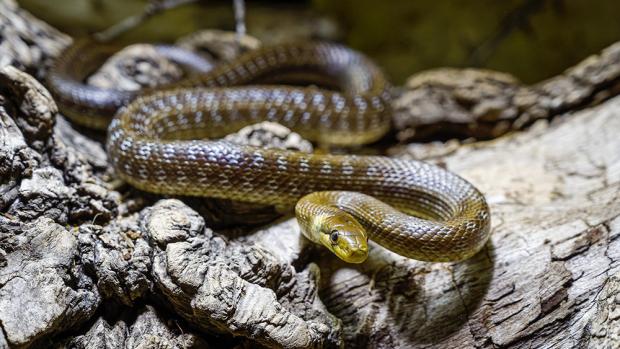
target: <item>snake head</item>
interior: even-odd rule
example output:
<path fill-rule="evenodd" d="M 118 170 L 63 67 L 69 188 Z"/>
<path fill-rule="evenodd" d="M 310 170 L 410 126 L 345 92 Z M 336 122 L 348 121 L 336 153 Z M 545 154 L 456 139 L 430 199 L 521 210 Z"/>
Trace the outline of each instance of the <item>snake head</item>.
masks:
<path fill-rule="evenodd" d="M 358 221 L 349 214 L 343 211 L 339 211 L 331 214 L 323 220 L 320 229 L 320 242 L 324 245 L 341 259 L 349 263 L 361 263 L 365 261 L 368 255 L 368 240 L 366 231 Z"/>

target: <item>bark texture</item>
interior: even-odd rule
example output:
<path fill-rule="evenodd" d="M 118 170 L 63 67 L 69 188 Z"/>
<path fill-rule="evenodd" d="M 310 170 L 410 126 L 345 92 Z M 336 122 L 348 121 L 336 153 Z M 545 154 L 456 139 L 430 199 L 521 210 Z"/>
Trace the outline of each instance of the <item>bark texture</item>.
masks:
<path fill-rule="evenodd" d="M 70 43 L 70 38 L 19 7 L 14 0 L 2 0 L 0 4 L 0 66 L 12 65 L 39 77 L 43 77 L 53 58 L 57 56 L 64 47 Z"/>
<path fill-rule="evenodd" d="M 137 191 L 117 181 L 108 166 L 100 136 L 78 131 L 57 113 L 56 105 L 42 84 L 22 70 L 44 75 L 22 54 L 0 69 L 0 347 L 107 348 L 239 348 L 259 346 L 293 348 L 351 347 L 372 348 L 424 348 L 483 347 L 538 348 L 617 347 L 620 337 L 620 97 L 616 97 L 620 72 L 620 47 L 618 43 L 558 77 L 534 86 L 522 86 L 506 74 L 469 70 L 441 70 L 413 76 L 395 103 L 397 134 L 403 140 L 426 135 L 448 125 L 450 130 L 465 126 L 467 136 L 486 138 L 530 125 L 527 129 L 485 142 L 404 143 L 387 147 L 390 156 L 431 160 L 465 177 L 484 192 L 492 208 L 493 232 L 489 245 L 472 259 L 459 263 L 436 264 L 411 261 L 372 244 L 370 260 L 361 265 L 347 265 L 302 237 L 294 217 L 278 217 L 274 209 L 214 200 L 160 197 Z M 261 124 L 242 130 L 228 139 L 258 145 L 312 151 L 312 145 L 279 125 Z M 62 34 L 27 36 L 33 27 L 54 31 L 5 1 L 0 21 L 16 27 L 0 35 L 33 38 L 32 47 L 49 47 L 49 39 L 61 47 L 68 41 Z M 156 71 L 122 70 L 150 56 L 148 61 L 159 62 L 146 47 L 114 61 L 100 83 L 116 83 L 130 75 L 154 80 L 169 76 Z M 233 36 L 210 34 L 181 41 L 228 58 Z M 26 19 L 27 28 L 6 20 Z M 155 66 L 174 70 L 166 62 Z"/>

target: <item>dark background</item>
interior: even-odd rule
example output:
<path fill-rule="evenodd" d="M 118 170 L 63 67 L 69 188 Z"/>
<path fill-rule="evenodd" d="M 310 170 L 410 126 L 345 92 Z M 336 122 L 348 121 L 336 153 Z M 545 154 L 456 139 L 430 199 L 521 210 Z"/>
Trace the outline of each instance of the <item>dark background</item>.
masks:
<path fill-rule="evenodd" d="M 296 39 L 311 36 L 340 40 L 367 53 L 380 63 L 395 82 L 400 83 L 417 71 L 440 66 L 474 66 L 510 72 L 524 82 L 531 83 L 553 76 L 620 38 L 620 2 L 615 0 L 584 1 L 540 0 L 500 1 L 488 0 L 457 1 L 347 0 L 314 0 L 310 1 L 248 1 L 247 18 L 248 32 L 266 42 Z M 20 0 L 20 4 L 35 15 L 69 34 L 82 35 L 102 30 L 126 17 L 140 13 L 148 2 L 143 0 Z M 168 41 L 201 28 L 234 29 L 232 1 L 215 1 L 207 0 L 181 6 L 153 17 L 123 37 L 127 41 L 164 40 Z"/>

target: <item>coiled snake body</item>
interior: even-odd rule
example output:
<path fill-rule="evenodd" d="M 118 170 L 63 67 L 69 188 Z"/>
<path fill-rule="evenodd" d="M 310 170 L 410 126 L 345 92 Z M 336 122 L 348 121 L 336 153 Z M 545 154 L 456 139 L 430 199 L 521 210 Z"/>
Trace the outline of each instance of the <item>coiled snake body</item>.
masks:
<path fill-rule="evenodd" d="M 367 143 L 377 140 L 388 131 L 390 123 L 388 84 L 379 69 L 363 55 L 340 45 L 325 43 L 295 43 L 262 48 L 242 55 L 235 60 L 162 89 L 144 92 L 138 97 L 133 93 L 98 89 L 84 85 L 82 81 L 92 68 L 85 68 L 86 61 L 92 65 L 110 52 L 75 45 L 62 56 L 50 73 L 49 84 L 63 111 L 78 123 L 99 128 L 108 123 L 113 111 L 124 105 L 109 124 L 107 146 L 109 157 L 119 176 L 137 188 L 151 192 L 223 198 L 294 208 L 303 234 L 311 240 L 324 245 L 345 261 L 356 263 L 364 261 L 368 255 L 367 237 L 401 255 L 425 261 L 448 261 L 465 259 L 476 253 L 488 239 L 490 222 L 489 209 L 482 194 L 464 179 L 441 168 L 418 161 L 394 159 L 380 156 L 323 155 L 239 145 L 221 140 L 211 140 L 250 124 L 265 120 L 276 121 L 319 143 L 342 146 Z M 198 70 L 209 70 L 197 59 L 185 57 L 174 51 L 172 57 Z M 281 84 L 292 83 L 316 86 L 302 87 Z"/>

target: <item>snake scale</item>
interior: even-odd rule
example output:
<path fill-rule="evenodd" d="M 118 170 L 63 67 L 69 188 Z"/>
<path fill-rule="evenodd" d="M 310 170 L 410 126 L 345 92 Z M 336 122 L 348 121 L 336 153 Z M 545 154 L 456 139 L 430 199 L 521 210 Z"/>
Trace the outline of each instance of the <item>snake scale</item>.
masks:
<path fill-rule="evenodd" d="M 49 75 L 48 83 L 63 112 L 76 122 L 90 127 L 103 128 L 109 123 L 107 145 L 109 158 L 120 177 L 137 188 L 154 193 L 222 198 L 293 208 L 303 233 L 309 239 L 326 247 L 347 262 L 362 263 L 368 256 L 368 238 L 403 256 L 426 261 L 454 261 L 470 257 L 483 247 L 490 234 L 490 213 L 484 196 L 472 185 L 454 173 L 424 162 L 376 156 L 313 154 L 240 145 L 217 139 L 246 125 L 266 120 L 278 122 L 296 131 L 306 138 L 325 145 L 348 146 L 373 142 L 382 137 L 390 128 L 389 85 L 379 68 L 362 54 L 341 45 L 322 42 L 299 42 L 265 47 L 242 54 L 234 61 L 213 66 L 195 54 L 159 45 L 158 50 L 174 61 L 197 73 L 169 86 L 135 92 L 125 92 L 87 86 L 83 80 L 113 51 L 102 45 L 75 44 L 60 56 Z"/>

